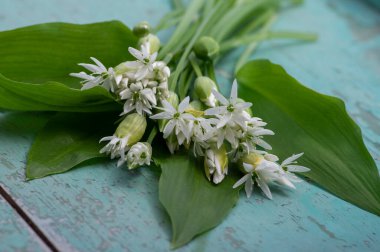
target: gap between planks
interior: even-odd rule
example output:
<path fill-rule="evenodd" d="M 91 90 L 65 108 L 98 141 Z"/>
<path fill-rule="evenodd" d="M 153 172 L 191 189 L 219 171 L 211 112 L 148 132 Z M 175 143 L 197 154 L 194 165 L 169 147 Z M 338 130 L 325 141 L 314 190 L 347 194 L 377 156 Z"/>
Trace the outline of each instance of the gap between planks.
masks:
<path fill-rule="evenodd" d="M 27 224 L 35 233 L 45 244 L 50 250 L 54 252 L 58 252 L 59 251 L 55 245 L 50 241 L 44 233 L 32 220 L 26 213 L 15 201 L 3 188 L 0 184 L 0 194 L 6 201 L 18 214 Z"/>

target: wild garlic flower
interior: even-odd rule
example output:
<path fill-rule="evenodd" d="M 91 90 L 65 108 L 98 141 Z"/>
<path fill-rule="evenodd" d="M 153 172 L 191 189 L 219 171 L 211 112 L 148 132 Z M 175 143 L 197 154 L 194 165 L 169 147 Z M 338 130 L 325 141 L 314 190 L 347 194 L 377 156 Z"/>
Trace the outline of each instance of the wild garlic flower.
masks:
<path fill-rule="evenodd" d="M 152 148 L 150 144 L 146 142 L 138 142 L 131 147 L 128 153 L 126 158 L 127 160 L 127 164 L 129 169 L 133 169 L 144 165 L 150 165 L 152 154 Z"/>
<path fill-rule="evenodd" d="M 93 57 L 91 57 L 90 59 L 96 64 L 81 63 L 77 65 L 80 65 L 92 73 L 88 74 L 84 72 L 75 73 L 71 73 L 70 76 L 78 78 L 83 79 L 81 82 L 82 86 L 81 90 L 84 90 L 92 88 L 96 86 L 101 86 L 109 91 L 113 92 L 117 87 L 115 80 L 115 76 L 113 68 L 107 69 L 100 61 Z"/>
<path fill-rule="evenodd" d="M 293 178 L 294 174 L 286 174 L 286 171 L 277 163 L 278 157 L 274 155 L 266 153 L 264 154 L 252 153 L 243 158 L 243 169 L 246 174 L 232 186 L 236 188 L 244 183 L 247 197 L 250 197 L 252 193 L 254 185 L 254 182 L 256 182 L 266 196 L 270 199 L 272 199 L 272 195 L 268 185 L 269 183 L 274 182 L 295 189 L 293 182 L 299 182 L 302 180 L 292 180 L 289 178 Z M 283 162 L 285 166 L 290 165 L 293 161 L 299 157 L 299 155 L 295 155 L 288 159 Z M 308 171 L 309 169 L 303 166 L 302 171 Z"/>
<path fill-rule="evenodd" d="M 137 60 L 138 61 L 131 62 L 127 65 L 130 67 L 136 68 L 137 70 L 134 77 L 138 81 L 143 79 L 151 72 L 153 72 L 154 68 L 153 66 L 157 57 L 157 52 L 156 52 L 152 54 L 150 52 L 150 45 L 149 43 L 145 43 L 141 45 L 141 51 L 131 47 L 128 48 L 128 50 L 132 56 L 134 56 Z"/>
<path fill-rule="evenodd" d="M 306 172 L 310 171 L 310 169 L 306 167 L 298 165 L 296 160 L 301 157 L 304 153 L 298 153 L 300 154 L 293 155 L 282 162 L 280 166 L 285 171 L 285 175 L 287 178 L 288 179 L 293 182 L 301 182 L 302 180 L 296 176 L 293 172 Z"/>
<path fill-rule="evenodd" d="M 209 145 L 208 141 L 212 136 L 214 129 L 212 125 L 213 118 L 208 119 L 208 118 L 199 117 L 195 117 L 193 121 L 193 124 L 191 140 L 193 144 L 193 152 L 194 156 L 204 156 L 204 154 L 205 150 L 209 148 L 210 145 Z"/>
<path fill-rule="evenodd" d="M 228 124 L 233 126 L 238 125 L 243 128 L 247 127 L 246 126 L 246 122 L 250 119 L 250 115 L 244 110 L 248 108 L 253 104 L 243 101 L 237 97 L 237 83 L 236 79 L 233 83 L 231 91 L 230 98 L 227 100 L 224 96 L 214 89 L 213 88 L 212 92 L 221 105 L 213 108 L 210 108 L 205 111 L 205 115 L 211 115 L 216 116 L 219 120 L 218 125 L 217 123 L 217 128 L 221 128 Z"/>
<path fill-rule="evenodd" d="M 120 166 L 125 162 L 125 153 L 129 150 L 131 146 L 139 141 L 142 137 L 144 135 L 147 123 L 145 117 L 136 113 L 134 113 L 129 115 L 120 123 L 115 132 L 112 136 L 108 136 L 101 139 L 100 142 L 107 141 L 109 142 L 100 150 L 100 153 L 105 153 L 111 156 L 111 160 L 115 158 L 120 157 L 117 165 Z"/>
<path fill-rule="evenodd" d="M 122 100 L 126 100 L 124 106 L 124 110 L 122 114 L 126 114 L 134 110 L 141 115 L 145 113 L 149 114 L 153 113 L 151 111 L 152 107 L 156 106 L 157 102 L 155 94 L 155 87 L 156 83 L 145 79 L 134 83 L 130 84 L 129 87 L 120 92 L 120 97 Z"/>
<path fill-rule="evenodd" d="M 208 179 L 211 180 L 211 176 L 214 183 L 217 184 L 221 182 L 227 174 L 228 172 L 228 158 L 226 150 L 224 145 L 219 148 L 211 148 L 207 150 L 206 150 L 205 154 L 204 163 L 205 172 Z"/>
<path fill-rule="evenodd" d="M 170 134 L 174 132 L 177 137 L 179 146 L 183 144 L 185 140 L 189 142 L 191 135 L 193 124 L 194 116 L 190 114 L 185 112 L 185 110 L 189 105 L 190 98 L 186 97 L 178 106 L 178 108 L 174 108 L 172 104 L 165 100 L 162 100 L 162 107 L 157 108 L 164 111 L 149 117 L 152 119 L 157 120 L 161 119 L 168 120 L 163 130 L 163 137 L 168 138 Z"/>

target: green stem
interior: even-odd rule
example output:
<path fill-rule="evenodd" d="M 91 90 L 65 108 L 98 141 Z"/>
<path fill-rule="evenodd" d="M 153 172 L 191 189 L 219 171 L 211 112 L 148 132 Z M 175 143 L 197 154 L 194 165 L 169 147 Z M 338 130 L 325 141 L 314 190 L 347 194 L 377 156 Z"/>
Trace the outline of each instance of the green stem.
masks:
<path fill-rule="evenodd" d="M 203 0 L 193 0 L 189 6 L 188 6 L 184 16 L 171 37 L 167 43 L 161 50 L 159 54 L 158 59 L 162 59 L 165 55 L 172 51 L 172 47 L 175 46 L 178 41 L 181 40 L 186 33 L 194 19 L 200 8 L 203 6 L 204 2 Z"/>
<path fill-rule="evenodd" d="M 214 66 L 213 62 L 210 60 L 211 61 L 207 61 L 206 64 L 208 75 L 215 83 L 219 91 L 220 91 L 220 88 L 216 78 Z"/>
<path fill-rule="evenodd" d="M 152 144 L 153 141 L 158 132 L 156 127 L 153 127 L 148 137 L 147 142 L 150 144 Z"/>
<path fill-rule="evenodd" d="M 214 13 L 219 7 L 223 1 L 219 1 L 218 3 L 212 11 L 205 18 L 201 23 L 197 30 L 195 34 L 187 45 L 187 46 L 179 61 L 179 62 L 175 71 L 173 74 L 173 78 L 171 78 L 170 83 L 170 89 L 171 91 L 175 91 L 178 79 L 179 76 L 187 64 L 188 57 L 193 47 L 193 46 L 203 31 L 204 28 Z"/>
<path fill-rule="evenodd" d="M 277 18 L 277 15 L 272 15 L 274 14 L 271 9 L 270 11 L 260 17 L 256 20 L 257 27 L 261 25 L 262 25 L 258 32 L 268 32 Z M 246 48 L 239 58 L 236 64 L 235 69 L 235 73 L 247 62 L 249 58 L 256 49 L 257 48 L 259 43 L 257 42 L 251 42 Z"/>
<path fill-rule="evenodd" d="M 193 54 L 191 56 L 190 54 L 189 60 L 197 76 L 198 77 L 204 76 L 203 75 L 198 63 L 197 62 Z"/>
<path fill-rule="evenodd" d="M 263 32 L 255 34 L 252 34 L 240 37 L 241 38 L 231 39 L 223 43 L 221 46 L 221 51 L 226 51 L 239 46 L 249 44 L 255 42 L 259 42 L 264 40 L 275 39 L 293 39 L 305 41 L 309 41 L 311 42 L 316 40 L 318 35 L 311 33 L 285 32 L 287 31 L 283 32 Z"/>

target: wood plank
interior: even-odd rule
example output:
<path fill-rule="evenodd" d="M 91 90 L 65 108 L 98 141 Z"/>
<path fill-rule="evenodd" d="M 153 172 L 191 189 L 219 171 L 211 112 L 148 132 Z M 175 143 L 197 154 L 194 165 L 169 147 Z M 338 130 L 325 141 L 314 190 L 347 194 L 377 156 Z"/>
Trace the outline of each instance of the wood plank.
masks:
<path fill-rule="evenodd" d="M 4 198 L 0 196 L 0 251 L 29 251 L 33 252 L 44 251 L 49 251 L 48 248 L 34 232 L 16 212 L 8 203 Z"/>
<path fill-rule="evenodd" d="M 93 164 L 67 173 L 24 183 L 24 167 L 26 155 L 34 134 L 44 124 L 44 115 L 18 113 L 0 115 L 0 156 L 3 167 L 0 171 L 0 182 L 39 226 L 56 246 L 65 251 L 168 251 L 170 235 L 170 224 L 157 198 L 157 177 L 149 168 L 131 172 L 116 168 L 115 163 Z M 374 158 L 380 157 L 379 107 L 380 93 L 380 66 L 379 51 L 380 37 L 377 28 L 380 21 L 377 13 L 359 1 L 313 1 L 309 0 L 300 8 L 289 11 L 280 18 L 277 28 L 281 27 L 314 31 L 320 34 L 320 41 L 314 44 L 296 45 L 280 42 L 265 43 L 254 58 L 268 58 L 282 65 L 300 81 L 321 92 L 338 96 L 345 100 L 349 112 L 362 127 L 366 142 Z M 366 251 L 376 251 L 380 246 L 380 219 L 345 202 L 308 183 L 299 184 L 298 191 L 275 191 L 273 202 L 257 194 L 250 200 L 243 198 L 225 221 L 216 229 L 203 235 L 178 251 L 253 251 L 300 250 L 319 251 L 323 250 Z M 126 9 L 120 1 L 113 6 L 105 6 L 99 1 L 81 1 L 65 1 L 59 10 L 44 2 L 47 6 L 33 2 L 34 11 L 12 19 L 12 14 L 18 6 L 17 1 L 8 1 L 5 5 L 10 12 L 0 11 L 0 16 L 5 16 L 6 22 L 0 23 L 0 28 L 5 29 L 37 22 L 61 20 L 80 22 L 92 22 L 107 19 L 118 18 L 129 24 L 134 24 L 143 17 L 153 22 L 168 6 L 159 6 L 159 0 L 135 1 L 127 5 L 134 11 L 126 16 Z M 224 65 L 217 69 L 221 76 L 232 77 L 225 74 L 231 71 L 235 55 L 231 55 Z M 223 80 L 225 90 L 229 82 Z"/>

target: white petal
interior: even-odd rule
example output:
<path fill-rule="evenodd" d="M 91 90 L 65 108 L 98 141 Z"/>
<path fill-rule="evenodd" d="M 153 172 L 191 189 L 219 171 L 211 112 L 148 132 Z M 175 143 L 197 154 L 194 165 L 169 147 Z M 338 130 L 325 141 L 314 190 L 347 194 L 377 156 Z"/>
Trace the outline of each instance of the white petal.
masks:
<path fill-rule="evenodd" d="M 129 53 L 135 57 L 137 59 L 141 61 L 145 60 L 144 59 L 143 54 L 142 56 L 142 52 L 141 52 L 136 49 L 132 47 L 129 47 L 128 49 Z"/>
<path fill-rule="evenodd" d="M 256 183 L 257 181 L 258 185 L 266 196 L 270 199 L 272 200 L 272 195 L 268 186 L 266 182 L 263 180 L 259 178 L 256 178 Z"/>
<path fill-rule="evenodd" d="M 165 100 L 162 100 L 161 102 L 164 107 L 164 109 L 173 114 L 175 114 L 177 111 L 173 106 L 172 104 Z"/>
<path fill-rule="evenodd" d="M 226 106 L 227 105 L 229 104 L 228 100 L 222 95 L 217 91 L 214 89 L 210 90 L 212 91 L 212 95 L 213 93 L 214 95 L 219 102 Z"/>
<path fill-rule="evenodd" d="M 102 70 L 102 72 L 106 72 L 107 70 L 105 66 L 97 59 L 94 57 L 90 57 L 90 59 L 94 61 L 96 65 L 98 65 Z"/>
<path fill-rule="evenodd" d="M 237 99 L 237 83 L 236 78 L 233 82 L 230 95 L 230 101 L 233 101 Z"/>
<path fill-rule="evenodd" d="M 268 150 L 272 150 L 272 147 L 265 141 L 261 139 L 257 139 L 255 142 L 255 143 L 263 148 Z"/>
<path fill-rule="evenodd" d="M 218 107 L 210 108 L 206 110 L 205 111 L 205 115 L 220 115 L 226 112 L 226 107 L 224 106 L 220 106 Z"/>
<path fill-rule="evenodd" d="M 306 172 L 310 171 L 310 168 L 304 167 L 305 166 L 295 165 L 288 165 L 286 166 L 288 171 L 293 172 Z"/>
<path fill-rule="evenodd" d="M 175 126 L 175 122 L 174 120 L 170 120 L 166 125 L 163 131 L 163 135 L 164 133 L 163 137 L 166 138 L 172 133 Z"/>
<path fill-rule="evenodd" d="M 243 167 L 246 173 L 247 171 L 248 173 L 253 171 L 254 167 L 250 164 L 246 163 L 243 163 Z"/>
<path fill-rule="evenodd" d="M 79 65 L 94 73 L 100 73 L 104 72 L 103 69 L 97 66 L 92 64 L 80 63 L 81 64 L 77 64 Z"/>
<path fill-rule="evenodd" d="M 251 177 L 249 178 L 248 179 L 245 184 L 245 191 L 248 199 L 249 198 L 250 198 L 252 194 L 253 188 L 253 182 Z"/>
<path fill-rule="evenodd" d="M 240 186 L 244 183 L 251 177 L 252 177 L 252 174 L 248 173 L 249 174 L 246 174 L 236 182 L 233 186 L 234 189 Z"/>
<path fill-rule="evenodd" d="M 150 116 L 150 119 L 156 120 L 161 119 L 172 119 L 172 114 L 171 114 L 167 112 L 162 112 L 157 114 L 156 114 L 152 116 Z"/>
<path fill-rule="evenodd" d="M 183 113 L 185 109 L 189 106 L 189 101 L 190 99 L 188 95 L 183 101 L 182 100 L 178 107 L 178 111 L 179 113 Z"/>
<path fill-rule="evenodd" d="M 305 153 L 301 153 L 293 155 L 292 156 L 284 160 L 281 164 L 281 166 L 285 166 L 293 162 L 304 154 Z"/>

